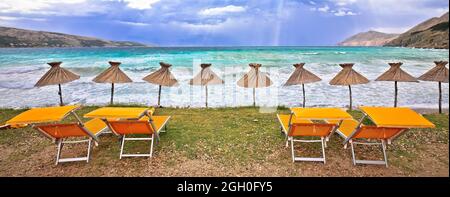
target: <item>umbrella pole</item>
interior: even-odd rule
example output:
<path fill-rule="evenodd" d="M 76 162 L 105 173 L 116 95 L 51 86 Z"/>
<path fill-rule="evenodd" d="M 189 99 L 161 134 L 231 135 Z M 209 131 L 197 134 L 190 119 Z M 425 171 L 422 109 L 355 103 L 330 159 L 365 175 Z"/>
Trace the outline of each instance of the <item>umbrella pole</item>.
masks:
<path fill-rule="evenodd" d="M 253 88 L 253 106 L 255 107 L 256 106 L 255 93 L 255 88 Z"/>
<path fill-rule="evenodd" d="M 305 92 L 305 87 L 303 83 L 302 85 L 303 99 L 303 108 L 305 108 L 305 99 L 306 101 Z"/>
<path fill-rule="evenodd" d="M 439 86 L 439 113 L 442 114 L 442 87 L 440 86 L 442 86 L 440 81 L 438 82 Z"/>
<path fill-rule="evenodd" d="M 205 105 L 206 103 L 206 108 L 208 108 L 208 86 L 205 86 L 205 91 L 206 89 L 205 93 L 206 91 L 206 100 Z"/>
<path fill-rule="evenodd" d="M 396 80 L 395 82 L 395 94 L 394 107 L 397 107 L 397 103 L 398 89 L 398 84 L 397 86 L 398 82 Z"/>
<path fill-rule="evenodd" d="M 112 83 L 111 92 L 111 96 L 110 105 L 113 105 L 113 101 L 114 91 L 114 83 Z"/>
<path fill-rule="evenodd" d="M 162 86 L 160 85 L 159 84 L 158 98 L 158 107 L 161 107 L 160 103 L 161 91 Z"/>
<path fill-rule="evenodd" d="M 349 110 L 352 111 L 352 94 L 351 85 L 347 86 L 349 87 L 349 93 L 350 103 Z"/>
<path fill-rule="evenodd" d="M 61 84 L 58 84 L 59 89 L 58 94 L 60 98 L 60 106 L 61 106 L 65 105 L 63 103 L 62 95 L 62 91 Z"/>

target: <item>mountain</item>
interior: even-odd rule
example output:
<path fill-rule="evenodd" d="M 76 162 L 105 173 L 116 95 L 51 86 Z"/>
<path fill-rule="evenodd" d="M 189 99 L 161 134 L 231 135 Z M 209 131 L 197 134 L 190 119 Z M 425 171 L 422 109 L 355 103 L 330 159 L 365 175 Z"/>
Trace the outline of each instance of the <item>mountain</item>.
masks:
<path fill-rule="evenodd" d="M 387 43 L 385 46 L 399 46 L 404 47 L 427 48 L 438 48 L 449 49 L 449 12 L 440 17 L 432 18 L 416 26 L 404 33 L 399 36 L 395 39 Z"/>
<path fill-rule="evenodd" d="M 387 43 L 396 38 L 397 38 L 398 34 L 388 34 L 380 32 L 374 31 L 369 31 L 367 32 L 359 33 L 347 39 L 342 42 L 338 43 L 339 46 L 382 46 Z"/>
<path fill-rule="evenodd" d="M 147 45 L 134 42 L 122 41 L 111 41 L 88 37 L 78 36 L 52 32 L 36 31 L 21 29 L 5 27 L 0 27 L 0 47 L 143 47 Z"/>

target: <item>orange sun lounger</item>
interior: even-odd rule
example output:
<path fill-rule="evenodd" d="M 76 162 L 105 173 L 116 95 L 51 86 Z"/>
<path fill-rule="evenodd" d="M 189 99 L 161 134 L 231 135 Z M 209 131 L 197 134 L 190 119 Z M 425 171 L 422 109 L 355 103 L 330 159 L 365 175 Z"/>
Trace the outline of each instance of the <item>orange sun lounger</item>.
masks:
<path fill-rule="evenodd" d="M 107 129 L 106 124 L 102 120 L 98 119 L 93 119 L 83 124 L 79 123 L 49 124 L 39 125 L 32 126 L 39 131 L 47 137 L 51 139 L 57 143 L 56 165 L 61 162 L 84 161 L 89 162 L 90 157 L 91 147 L 92 141 L 98 142 L 97 136 L 103 131 Z M 84 157 L 61 158 L 61 154 L 64 144 L 77 144 L 79 143 L 87 143 L 87 155 Z M 72 138 L 86 138 L 88 139 L 72 140 L 68 140 Z"/>
<path fill-rule="evenodd" d="M 106 120 L 108 126 L 113 133 L 121 137 L 121 145 L 119 158 L 126 157 L 152 157 L 153 153 L 153 148 L 154 140 L 159 140 L 159 133 L 167 131 L 166 126 L 171 116 L 145 116 L 138 120 Z M 150 148 L 150 152 L 147 154 L 125 154 L 124 149 L 125 141 L 151 141 Z M 151 137 L 127 137 L 127 135 L 133 135 L 136 134 L 143 134 Z"/>
<path fill-rule="evenodd" d="M 325 149 L 326 145 L 326 138 L 333 132 L 337 125 L 335 124 L 330 124 L 314 123 L 310 120 L 300 119 L 293 117 L 290 122 L 291 115 L 283 115 L 277 114 L 278 119 L 280 122 L 282 131 L 286 136 L 287 139 L 286 144 L 287 147 L 290 141 L 291 147 L 292 162 L 299 161 L 318 161 L 326 163 Z M 318 158 L 302 157 L 295 157 L 294 144 L 296 142 L 311 143 L 320 142 L 322 145 L 322 157 Z M 320 140 L 313 140 L 295 139 L 302 137 L 320 137 Z"/>
<path fill-rule="evenodd" d="M 34 108 L 27 110 L 7 121 L 6 124 L 14 128 L 14 125 L 25 126 L 30 125 L 47 137 L 53 140 L 57 145 L 56 165 L 61 162 L 80 161 L 89 161 L 92 140 L 97 141 L 97 136 L 107 128 L 105 123 L 99 119 L 93 119 L 85 123 L 84 124 L 75 112 L 75 111 L 81 107 L 80 105 L 68 105 L 65 106 Z M 88 143 L 87 157 L 65 158 L 61 158 L 61 152 L 64 144 L 86 143 Z M 78 122 L 72 123 L 59 123 L 64 119 L 71 114 L 72 114 Z M 89 139 L 69 141 L 69 139 L 76 138 L 82 138 L 84 137 Z"/>
<path fill-rule="evenodd" d="M 354 165 L 361 164 L 369 164 L 384 165 L 388 168 L 388 163 L 386 151 L 387 144 L 391 144 L 392 141 L 410 128 L 431 128 L 435 126 L 433 124 L 419 114 L 408 108 L 377 107 L 360 107 L 360 109 L 364 114 L 364 115 L 359 122 L 355 120 L 344 120 L 337 132 L 345 139 L 344 143 L 345 147 L 349 144 L 351 145 L 352 159 Z M 379 145 L 383 153 L 383 160 L 362 160 L 356 158 L 355 147 L 357 145 Z M 369 118 L 376 126 L 370 126 L 362 124 L 362 123 L 365 118 Z M 335 123 L 331 121 L 327 121 L 330 123 Z"/>

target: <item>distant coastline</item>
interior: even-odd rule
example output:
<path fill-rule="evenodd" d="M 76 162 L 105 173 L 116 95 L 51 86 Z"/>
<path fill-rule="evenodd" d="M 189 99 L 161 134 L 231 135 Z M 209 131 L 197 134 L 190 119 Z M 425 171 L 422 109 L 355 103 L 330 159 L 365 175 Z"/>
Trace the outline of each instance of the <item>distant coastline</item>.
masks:
<path fill-rule="evenodd" d="M 152 46 L 136 42 L 126 41 L 113 41 L 90 37 L 81 36 L 59 33 L 54 32 L 38 31 L 30 30 L 8 27 L 0 27 L 0 48 L 55 48 L 78 47 L 150 47 Z"/>
<path fill-rule="evenodd" d="M 435 17 L 425 21 L 415 26 L 409 30 L 401 34 L 389 34 L 375 31 L 371 31 L 359 33 L 348 38 L 338 44 L 338 46 L 377 46 L 400 47 L 419 48 L 442 49 L 449 49 L 449 14 L 448 12 L 440 17 Z"/>

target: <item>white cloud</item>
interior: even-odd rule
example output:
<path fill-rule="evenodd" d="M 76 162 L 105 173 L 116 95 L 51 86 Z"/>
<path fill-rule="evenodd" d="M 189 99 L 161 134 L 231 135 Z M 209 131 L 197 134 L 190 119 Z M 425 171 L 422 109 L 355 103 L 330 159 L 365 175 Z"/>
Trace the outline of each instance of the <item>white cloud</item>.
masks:
<path fill-rule="evenodd" d="M 96 13 L 107 13 L 109 8 L 111 7 L 105 6 L 104 1 L 113 1 L 111 0 L 48 0 L 0 0 L 0 14 L 8 15 L 12 14 L 16 15 L 29 16 L 36 16 L 38 15 L 43 17 L 54 16 L 87 16 Z"/>
<path fill-rule="evenodd" d="M 340 6 L 345 6 L 353 4 L 357 2 L 357 0 L 332 0 L 330 1 L 335 3 L 335 5 Z"/>
<path fill-rule="evenodd" d="M 0 16 L 0 21 L 14 21 L 23 20 L 38 21 L 45 21 L 48 19 L 42 18 L 36 18 L 22 17 L 18 17 L 4 16 Z"/>
<path fill-rule="evenodd" d="M 128 7 L 135 9 L 143 10 L 146 9 L 151 9 L 153 4 L 160 2 L 160 0 L 124 0 L 122 1 L 126 2 Z"/>
<path fill-rule="evenodd" d="M 241 6 L 227 5 L 229 6 L 222 7 L 218 7 L 205 9 L 199 12 L 200 15 L 209 16 L 218 15 L 222 15 L 228 13 L 234 13 L 245 12 L 246 10 L 246 8 Z"/>
<path fill-rule="evenodd" d="M 359 14 L 357 13 L 351 9 L 344 6 L 349 6 L 358 2 L 357 0 L 329 0 L 328 3 L 331 3 L 331 7 L 327 4 L 326 4 L 322 7 L 313 7 L 309 9 L 312 11 L 318 11 L 320 12 L 333 14 L 335 16 L 354 16 Z"/>
<path fill-rule="evenodd" d="M 340 9 L 334 12 L 335 17 L 336 16 L 354 16 L 358 14 L 351 11 L 347 11 L 342 9 Z"/>
<path fill-rule="evenodd" d="M 317 8 L 317 11 L 324 12 L 328 12 L 330 9 L 331 8 L 327 5 L 323 6 L 325 7 Z"/>
<path fill-rule="evenodd" d="M 32 13 L 36 11 L 44 9 L 51 8 L 53 4 L 78 4 L 83 3 L 87 0 L 20 0 L 22 1 L 14 0 L 1 0 L 0 3 L 0 12 L 11 12 L 28 13 Z"/>
<path fill-rule="evenodd" d="M 115 22 L 126 25 L 137 26 L 148 26 L 151 24 L 138 22 L 124 21 L 120 21 L 118 20 L 116 21 Z"/>
<path fill-rule="evenodd" d="M 403 33 L 407 31 L 411 28 L 413 27 L 407 26 L 405 27 L 379 27 L 369 28 L 375 31 L 386 33 L 396 33 L 398 34 Z"/>

